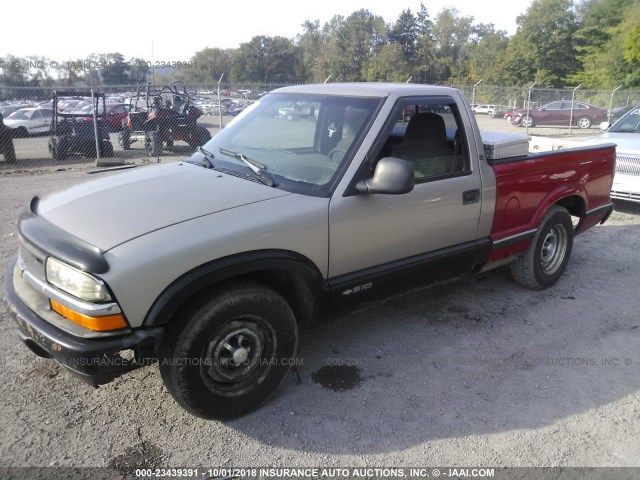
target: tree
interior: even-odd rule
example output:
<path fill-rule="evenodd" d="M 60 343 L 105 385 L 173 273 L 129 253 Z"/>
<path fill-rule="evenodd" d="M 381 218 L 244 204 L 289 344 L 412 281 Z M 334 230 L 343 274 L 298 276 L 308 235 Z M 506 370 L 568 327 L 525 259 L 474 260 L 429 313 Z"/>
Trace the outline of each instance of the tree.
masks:
<path fill-rule="evenodd" d="M 437 76 L 434 66 L 434 60 L 435 40 L 433 36 L 433 23 L 430 18 L 426 7 L 421 2 L 420 11 L 416 14 L 417 26 L 417 57 L 414 63 L 414 77 L 419 78 L 421 82 L 426 83 L 433 81 Z"/>
<path fill-rule="evenodd" d="M 379 54 L 365 61 L 364 76 L 364 81 L 379 81 L 402 82 L 406 81 L 411 74 L 411 67 L 405 59 L 404 51 L 401 45 L 397 44 L 390 44 L 384 46 Z"/>
<path fill-rule="evenodd" d="M 299 81 L 304 78 L 304 68 L 299 48 L 289 39 L 282 37 L 255 36 L 250 42 L 242 43 L 233 57 L 232 72 L 232 80 L 244 82 L 278 83 Z"/>
<path fill-rule="evenodd" d="M 117 52 L 99 56 L 102 62 L 100 71 L 100 75 L 103 83 L 107 85 L 124 85 L 129 83 L 129 77 L 128 73 L 129 69 L 129 65 L 125 62 L 122 54 Z"/>
<path fill-rule="evenodd" d="M 313 22 L 307 20 L 302 24 L 303 32 L 297 36 L 297 46 L 299 47 L 303 63 L 306 73 L 306 80 L 313 82 L 322 82 L 331 72 L 332 54 L 335 50 L 335 43 L 326 32 L 330 28 L 326 25 L 322 28 L 318 19 Z"/>
<path fill-rule="evenodd" d="M 495 84 L 502 83 L 504 80 L 502 73 L 504 66 L 504 56 L 509 41 L 506 32 L 501 30 L 495 31 L 492 24 L 490 30 L 482 31 L 482 35 L 477 44 L 472 47 L 468 65 L 468 73 L 465 81 L 474 83 L 482 79 L 485 84 Z"/>
<path fill-rule="evenodd" d="M 568 75 L 575 71 L 579 65 L 576 60 L 577 53 L 572 40 L 574 34 L 578 28 L 578 24 L 571 0 L 534 0 L 529 7 L 524 15 L 517 17 L 518 30 L 509 43 L 506 55 L 506 69 L 507 78 L 511 78 L 514 84 L 520 84 L 537 79 L 539 86 L 559 87 L 563 86 Z"/>
<path fill-rule="evenodd" d="M 593 0 L 583 5 L 579 11 L 583 25 L 574 35 L 574 41 L 578 52 L 579 68 L 569 79 L 572 83 L 582 83 L 585 87 L 596 88 L 613 88 L 619 85 L 630 87 L 640 86 L 640 59 L 633 53 L 640 51 L 638 35 L 640 20 L 640 0 Z"/>
<path fill-rule="evenodd" d="M 446 81 L 452 76 L 462 76 L 465 74 L 460 71 L 469 54 L 468 48 L 472 31 L 473 17 L 461 16 L 457 10 L 453 8 L 445 8 L 437 15 L 435 23 L 433 27 L 434 49 L 433 71 L 438 81 Z"/>
<path fill-rule="evenodd" d="M 390 43 L 398 45 L 401 49 L 403 57 L 406 63 L 412 65 L 416 62 L 418 54 L 418 47 L 419 27 L 418 18 L 414 16 L 410 9 L 407 9 L 402 11 L 397 20 L 389 30 L 389 39 Z"/>
<path fill-rule="evenodd" d="M 229 49 L 211 48 L 206 48 L 196 52 L 190 60 L 191 64 L 184 72 L 184 77 L 186 81 L 193 84 L 208 85 L 217 84 L 222 74 L 229 76 L 232 68 L 232 59 L 233 51 Z"/>
<path fill-rule="evenodd" d="M 336 40 L 336 48 L 338 56 L 334 70 L 342 81 L 359 81 L 365 76 L 363 71 L 366 61 L 379 53 L 384 43 L 386 36 L 386 26 L 382 17 L 376 16 L 366 9 L 361 9 L 348 16 L 344 22 L 338 28 Z"/>
<path fill-rule="evenodd" d="M 134 84 L 143 84 L 147 82 L 149 75 L 151 71 L 150 64 L 142 58 L 137 58 L 133 57 L 128 61 L 129 68 L 128 73 L 129 79 L 129 83 Z"/>

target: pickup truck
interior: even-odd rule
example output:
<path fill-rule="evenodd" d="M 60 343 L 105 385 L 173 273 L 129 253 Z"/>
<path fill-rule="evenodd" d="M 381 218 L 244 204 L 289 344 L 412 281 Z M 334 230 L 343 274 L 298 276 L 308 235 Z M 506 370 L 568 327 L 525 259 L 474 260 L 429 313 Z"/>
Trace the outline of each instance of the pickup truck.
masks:
<path fill-rule="evenodd" d="M 5 298 L 22 340 L 35 354 L 53 359 L 88 382 L 101 385 L 140 365 L 157 365 L 167 389 L 183 408 L 203 418 L 229 419 L 258 408 L 279 387 L 295 362 L 299 326 L 397 292 L 510 263 L 514 280 L 527 287 L 541 289 L 553 285 L 563 274 L 571 253 L 574 236 L 607 219 L 612 211 L 610 193 L 615 164 L 615 146 L 604 145 L 501 157 L 487 154 L 472 112 L 462 93 L 452 88 L 420 85 L 355 83 L 295 86 L 278 89 L 262 98 L 184 161 L 148 166 L 109 175 L 43 198 L 35 197 L 18 221 L 20 249 L 5 278 Z M 307 105 L 314 113 L 303 118 L 284 119 L 278 111 L 293 104 Z M 403 113 L 410 105 L 415 113 L 406 124 Z"/>

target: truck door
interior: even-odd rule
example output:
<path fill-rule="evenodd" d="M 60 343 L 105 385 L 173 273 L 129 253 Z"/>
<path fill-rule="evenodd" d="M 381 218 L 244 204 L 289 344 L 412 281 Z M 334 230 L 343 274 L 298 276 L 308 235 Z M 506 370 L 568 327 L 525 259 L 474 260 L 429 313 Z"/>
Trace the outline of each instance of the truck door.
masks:
<path fill-rule="evenodd" d="M 362 175 L 367 179 L 379 158 L 391 156 L 407 161 L 412 165 L 416 184 L 411 192 L 399 195 L 377 194 L 359 194 L 352 188 L 341 194 L 335 194 L 330 203 L 329 220 L 329 281 L 335 301 L 340 302 L 375 294 L 407 282 L 416 284 L 446 278 L 469 271 L 473 266 L 481 247 L 477 241 L 481 202 L 481 179 L 477 168 L 472 168 L 466 133 L 455 101 L 449 97 L 413 97 L 400 100 L 379 139 L 371 148 L 361 169 Z M 408 123 L 404 121 L 405 113 L 411 105 L 416 112 Z"/>

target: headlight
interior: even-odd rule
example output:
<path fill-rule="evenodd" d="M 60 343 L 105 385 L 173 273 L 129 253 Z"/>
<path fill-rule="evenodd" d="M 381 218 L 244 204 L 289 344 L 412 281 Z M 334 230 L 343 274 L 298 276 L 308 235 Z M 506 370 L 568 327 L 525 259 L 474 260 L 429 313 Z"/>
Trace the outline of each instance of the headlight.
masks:
<path fill-rule="evenodd" d="M 48 282 L 64 291 L 85 301 L 96 302 L 109 301 L 111 298 L 103 282 L 89 274 L 76 269 L 52 257 L 48 257 L 46 263 L 46 274 Z"/>

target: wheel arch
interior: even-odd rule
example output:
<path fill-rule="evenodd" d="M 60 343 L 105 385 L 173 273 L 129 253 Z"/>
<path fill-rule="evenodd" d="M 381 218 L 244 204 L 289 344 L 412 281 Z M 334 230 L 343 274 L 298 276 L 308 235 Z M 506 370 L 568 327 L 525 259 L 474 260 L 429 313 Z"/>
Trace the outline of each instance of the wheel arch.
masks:
<path fill-rule="evenodd" d="M 190 301 L 202 296 L 207 289 L 231 280 L 253 281 L 272 288 L 280 294 L 291 307 L 299 323 L 308 323 L 325 311 L 329 301 L 329 289 L 317 267 L 305 256 L 287 250 L 262 250 L 233 255 L 204 264 L 184 274 L 170 284 L 157 298 L 147 313 L 143 322 L 143 327 L 151 327 L 165 325 L 171 322 L 178 311 Z"/>
<path fill-rule="evenodd" d="M 566 208 L 570 215 L 580 218 L 580 222 L 585 218 L 586 206 L 586 192 L 581 188 L 577 186 L 569 190 L 559 190 L 551 193 L 542 201 L 534 216 L 533 224 L 537 229 L 543 220 L 547 212 L 552 206 L 557 205 Z"/>
<path fill-rule="evenodd" d="M 578 194 L 573 194 L 562 198 L 554 203 L 554 205 L 558 205 L 566 208 L 570 215 L 577 217 L 582 220 L 585 216 L 586 208 L 586 203 L 584 198 Z"/>

